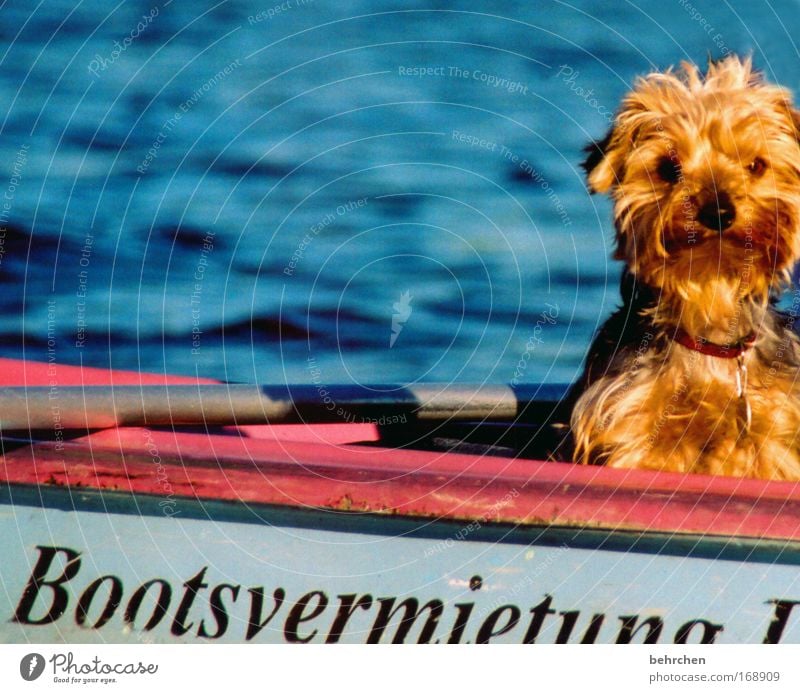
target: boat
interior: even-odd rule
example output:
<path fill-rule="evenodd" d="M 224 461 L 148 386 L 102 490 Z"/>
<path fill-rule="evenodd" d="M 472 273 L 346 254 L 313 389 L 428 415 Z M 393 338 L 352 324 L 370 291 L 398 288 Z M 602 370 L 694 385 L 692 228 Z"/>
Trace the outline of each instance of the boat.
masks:
<path fill-rule="evenodd" d="M 112 393 L 128 393 L 163 387 L 165 400 L 173 390 L 211 392 L 213 381 L 0 358 L 2 454 L 0 465 L 0 641 L 7 643 L 622 643 L 798 643 L 800 638 L 800 491 L 793 483 L 582 466 L 545 460 L 554 425 L 563 422 L 555 389 L 537 388 L 523 417 L 448 416 L 438 420 L 414 415 L 420 408 L 410 400 L 385 418 L 347 413 L 307 420 L 297 415 L 268 423 L 206 421 L 201 425 L 147 418 L 146 426 L 118 420 L 99 425 L 65 393 Z M 8 422 L 18 416 L 48 420 L 25 427 Z M 325 399 L 316 385 L 311 395 Z"/>

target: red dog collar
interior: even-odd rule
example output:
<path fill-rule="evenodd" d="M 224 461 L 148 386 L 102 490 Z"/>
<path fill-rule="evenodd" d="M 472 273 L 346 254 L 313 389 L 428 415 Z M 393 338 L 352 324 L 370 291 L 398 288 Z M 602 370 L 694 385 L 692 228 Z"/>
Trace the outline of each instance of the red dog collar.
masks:
<path fill-rule="evenodd" d="M 673 339 L 686 348 L 699 352 L 705 355 L 721 358 L 733 359 L 737 358 L 754 345 L 757 336 L 755 332 L 752 332 L 738 342 L 730 345 L 721 345 L 710 342 L 704 339 L 696 339 L 692 337 L 682 328 L 678 328 Z"/>

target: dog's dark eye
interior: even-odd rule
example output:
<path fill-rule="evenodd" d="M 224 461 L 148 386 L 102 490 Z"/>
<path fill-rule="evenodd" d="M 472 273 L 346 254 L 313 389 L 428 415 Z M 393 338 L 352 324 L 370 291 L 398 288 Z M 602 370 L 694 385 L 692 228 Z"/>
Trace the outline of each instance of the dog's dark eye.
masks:
<path fill-rule="evenodd" d="M 747 167 L 748 171 L 755 176 L 759 176 L 763 174 L 766 169 L 767 165 L 765 161 L 761 157 L 756 157 Z"/>
<path fill-rule="evenodd" d="M 677 160 L 669 157 L 662 157 L 659 162 L 657 168 L 657 174 L 665 182 L 673 184 L 677 182 L 680 178 L 682 173 L 680 164 Z"/>

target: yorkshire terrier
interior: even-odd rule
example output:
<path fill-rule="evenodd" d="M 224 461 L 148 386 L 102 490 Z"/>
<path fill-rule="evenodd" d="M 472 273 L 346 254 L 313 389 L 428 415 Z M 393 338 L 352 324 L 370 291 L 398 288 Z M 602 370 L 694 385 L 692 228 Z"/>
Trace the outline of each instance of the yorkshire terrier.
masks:
<path fill-rule="evenodd" d="M 614 203 L 616 258 L 626 262 L 622 283 L 623 305 L 603 326 L 589 350 L 584 373 L 572 390 L 571 429 L 574 461 L 607 466 L 786 480 L 800 480 L 800 341 L 792 329 L 800 306 L 800 291 L 785 314 L 774 309 L 779 292 L 789 286 L 790 270 L 800 256 L 800 117 L 786 89 L 767 83 L 747 59 L 731 56 L 710 64 L 705 75 L 693 64 L 640 78 L 625 99 L 605 140 L 589 146 L 584 166 L 592 193 L 609 193 Z"/>

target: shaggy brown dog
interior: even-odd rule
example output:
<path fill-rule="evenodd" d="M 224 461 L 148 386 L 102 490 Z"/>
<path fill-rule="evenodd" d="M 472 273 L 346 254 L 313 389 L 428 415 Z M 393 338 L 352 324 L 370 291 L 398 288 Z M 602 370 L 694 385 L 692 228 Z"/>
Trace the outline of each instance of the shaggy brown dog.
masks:
<path fill-rule="evenodd" d="M 584 374 L 573 389 L 572 433 L 575 461 L 624 468 L 642 468 L 777 479 L 800 479 L 800 342 L 792 329 L 800 298 L 797 293 L 789 314 L 777 313 L 771 306 L 778 292 L 787 286 L 789 270 L 800 255 L 800 114 L 792 107 L 788 90 L 766 83 L 747 60 L 732 56 L 710 65 L 705 76 L 693 65 L 683 63 L 681 70 L 651 74 L 639 80 L 624 100 L 611 131 L 603 141 L 590 147 L 585 167 L 591 192 L 609 193 L 613 199 L 618 258 L 627 263 L 623 284 L 624 305 L 603 327 L 590 349 Z"/>

